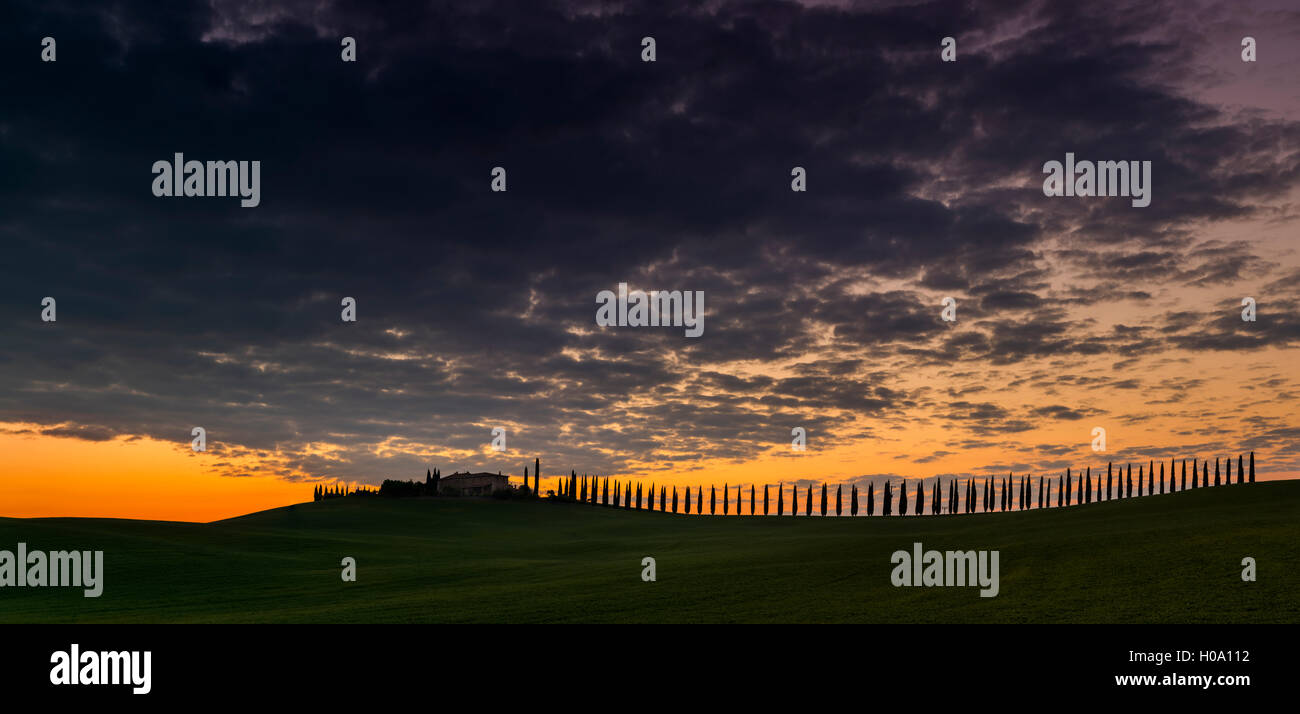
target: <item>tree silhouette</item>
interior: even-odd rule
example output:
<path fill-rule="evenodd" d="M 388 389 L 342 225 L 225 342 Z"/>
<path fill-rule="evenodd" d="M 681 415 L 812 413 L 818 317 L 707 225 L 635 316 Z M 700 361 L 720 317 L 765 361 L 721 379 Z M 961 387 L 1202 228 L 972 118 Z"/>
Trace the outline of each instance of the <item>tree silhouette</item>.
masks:
<path fill-rule="evenodd" d="M 1254 451 L 1250 452 L 1249 465 L 1249 483 L 1255 483 L 1255 461 L 1253 452 Z"/>
<path fill-rule="evenodd" d="M 672 494 L 672 513 L 677 514 L 678 512 L 678 493 L 677 488 L 675 485 Z"/>
<path fill-rule="evenodd" d="M 765 516 L 769 515 L 769 505 L 770 501 L 769 492 L 769 485 L 765 483 L 764 498 L 764 514 Z"/>
<path fill-rule="evenodd" d="M 715 487 L 711 485 L 710 492 L 710 515 L 716 515 L 716 491 Z"/>
<path fill-rule="evenodd" d="M 703 493 L 702 486 L 697 486 L 697 512 L 702 515 L 703 513 Z"/>
<path fill-rule="evenodd" d="M 892 516 L 892 503 L 893 503 L 891 483 L 887 480 L 884 486 L 882 494 L 883 499 L 882 508 L 882 516 Z"/>
<path fill-rule="evenodd" d="M 813 496 L 811 486 L 810 484 L 807 489 L 805 504 L 805 516 L 811 516 L 813 508 L 813 502 L 812 504 Z"/>
<path fill-rule="evenodd" d="M 858 492 L 856 484 L 851 485 L 850 508 L 850 516 L 856 516 L 858 512 Z"/>
<path fill-rule="evenodd" d="M 751 497 L 750 502 L 751 508 L 750 512 L 751 516 L 755 515 L 756 493 L 755 485 L 751 483 Z"/>
<path fill-rule="evenodd" d="M 823 482 L 821 493 L 820 513 L 823 517 L 827 515 L 827 485 Z"/>
<path fill-rule="evenodd" d="M 792 484 L 792 516 L 796 516 L 799 508 L 798 503 L 798 497 L 797 484 Z"/>
<path fill-rule="evenodd" d="M 842 484 L 837 486 L 836 505 L 836 515 L 841 517 L 842 513 Z"/>
<path fill-rule="evenodd" d="M 729 484 L 724 483 L 724 488 L 723 507 L 724 515 L 727 515 L 729 512 Z"/>
<path fill-rule="evenodd" d="M 1219 457 L 1216 457 L 1216 464 L 1215 473 L 1214 486 L 1217 487 L 1221 485 L 1220 467 L 1220 461 Z"/>
<path fill-rule="evenodd" d="M 867 503 L 867 516 L 874 516 L 875 512 L 874 505 L 874 482 L 868 482 Z"/>
<path fill-rule="evenodd" d="M 1244 483 L 1243 457 L 1239 453 L 1237 464 L 1237 483 L 1240 484 Z"/>
<path fill-rule="evenodd" d="M 899 513 L 901 517 L 907 515 L 908 499 L 906 484 L 905 481 L 900 484 L 899 507 Z"/>
<path fill-rule="evenodd" d="M 784 488 L 778 483 L 778 492 L 777 511 L 777 515 L 782 517 L 783 513 L 783 498 Z"/>
<path fill-rule="evenodd" d="M 688 485 L 685 489 L 685 496 L 684 511 L 688 516 L 691 512 L 691 493 L 690 488 Z"/>

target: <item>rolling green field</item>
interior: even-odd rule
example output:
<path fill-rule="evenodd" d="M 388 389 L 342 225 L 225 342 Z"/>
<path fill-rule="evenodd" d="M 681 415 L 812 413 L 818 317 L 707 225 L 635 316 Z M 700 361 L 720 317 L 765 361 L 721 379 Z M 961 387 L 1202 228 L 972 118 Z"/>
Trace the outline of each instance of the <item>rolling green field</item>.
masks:
<path fill-rule="evenodd" d="M 104 595 L 85 599 L 78 588 L 0 588 L 0 622 L 924 622 L 929 623 L 1300 622 L 1300 482 L 1291 481 L 1205 489 L 1056 510 L 915 518 L 691 517 L 558 503 L 457 499 L 345 499 L 301 504 L 208 524 L 100 519 L 0 519 L 0 549 L 13 551 L 21 540 L 32 550 L 105 550 Z M 917 540 L 927 549 L 1001 551 L 1000 595 L 983 599 L 973 587 L 892 587 L 890 553 L 910 549 Z M 1258 561 L 1258 582 L 1242 582 L 1240 561 L 1249 555 Z M 342 582 L 340 560 L 347 555 L 357 559 L 357 583 Z M 642 582 L 642 557 L 657 558 L 657 582 Z"/>

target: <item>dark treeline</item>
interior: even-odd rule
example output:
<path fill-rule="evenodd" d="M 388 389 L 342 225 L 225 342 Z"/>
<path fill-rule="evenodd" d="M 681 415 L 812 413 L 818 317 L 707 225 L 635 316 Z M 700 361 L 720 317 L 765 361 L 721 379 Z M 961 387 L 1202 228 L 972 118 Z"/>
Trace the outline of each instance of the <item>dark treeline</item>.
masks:
<path fill-rule="evenodd" d="M 884 481 L 877 495 L 877 484 L 836 486 L 832 504 L 829 484 L 764 485 L 761 501 L 754 484 L 750 486 L 747 511 L 743 486 L 708 486 L 665 487 L 615 479 L 579 477 L 576 473 L 558 479 L 556 491 L 548 491 L 548 497 L 616 508 L 702 515 L 843 515 L 846 509 L 849 516 L 948 515 L 1074 506 L 1234 483 L 1231 459 L 1216 461 L 1216 481 L 1210 482 L 1208 461 L 1191 460 L 1190 468 L 1187 461 L 1139 465 L 1135 475 L 1131 464 L 1120 467 L 1108 463 L 1105 477 L 1093 475 L 1089 466 L 1081 474 L 1070 469 L 1055 477 L 1008 474 L 1004 477 L 935 478 L 927 495 L 925 479 L 917 480 L 913 489 L 907 482 Z M 1255 483 L 1254 452 L 1246 456 L 1238 456 L 1235 483 Z"/>
<path fill-rule="evenodd" d="M 1089 466 L 1080 474 L 1069 468 L 1058 476 L 955 477 L 934 479 L 926 506 L 925 479 L 919 479 L 910 493 L 907 482 L 884 481 L 877 510 L 876 483 L 867 483 L 864 494 L 857 484 L 849 484 L 847 512 L 849 516 L 936 515 L 1057 508 L 1217 486 L 1255 482 L 1255 459 L 1252 453 L 1237 456 L 1234 481 L 1233 459 L 1216 458 L 1212 484 L 1208 460 L 1170 460 L 1167 470 L 1164 463 L 1138 464 L 1136 478 L 1132 464 L 1107 464 L 1105 477 L 1093 475 Z M 673 487 L 578 474 L 576 470 L 555 478 L 554 488 L 546 490 L 547 501 L 581 503 L 614 508 L 705 515 L 705 487 Z M 800 515 L 800 485 L 764 485 L 760 507 L 755 484 L 750 486 L 747 514 L 743 486 L 737 486 L 733 499 L 729 484 L 723 484 L 720 495 L 717 486 L 708 486 L 708 515 L 759 515 Z M 314 500 L 351 496 L 413 497 L 459 495 L 444 485 L 437 469 L 427 472 L 424 482 L 385 480 L 378 490 L 340 486 L 315 486 Z M 820 498 L 815 497 L 813 483 L 803 486 L 803 516 L 830 515 L 829 484 L 820 484 Z M 498 498 L 535 498 L 540 484 L 540 459 L 535 460 L 530 489 L 528 468 L 524 467 L 524 484 L 492 492 Z M 836 485 L 833 515 L 840 516 L 845 512 L 845 485 Z M 788 487 L 790 508 L 785 507 Z"/>

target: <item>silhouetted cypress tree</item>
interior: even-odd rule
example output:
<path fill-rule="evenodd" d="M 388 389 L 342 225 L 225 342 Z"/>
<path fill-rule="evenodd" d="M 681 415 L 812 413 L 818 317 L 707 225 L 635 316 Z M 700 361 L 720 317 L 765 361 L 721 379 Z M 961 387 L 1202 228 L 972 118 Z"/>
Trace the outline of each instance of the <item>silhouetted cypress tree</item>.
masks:
<path fill-rule="evenodd" d="M 632 484 L 625 484 L 625 508 L 632 509 Z"/>
<path fill-rule="evenodd" d="M 1065 478 L 1065 493 L 1064 497 L 1066 506 L 1072 505 L 1073 489 L 1073 479 L 1069 468 L 1067 466 L 1067 470 Z"/>
<path fill-rule="evenodd" d="M 1165 484 L 1165 476 L 1163 462 L 1160 466 L 1159 487 L 1158 494 L 1164 494 Z"/>
<path fill-rule="evenodd" d="M 1225 460 L 1225 479 L 1224 481 L 1225 485 L 1232 485 L 1232 461 L 1230 457 Z"/>
<path fill-rule="evenodd" d="M 782 485 L 778 484 L 778 492 L 777 513 L 778 517 L 783 515 L 783 497 L 784 489 Z"/>
<path fill-rule="evenodd" d="M 1240 484 L 1244 483 L 1243 457 L 1239 454 L 1238 458 L 1237 467 L 1237 483 Z"/>
<path fill-rule="evenodd" d="M 1092 485 L 1090 471 L 1090 466 L 1086 468 L 1085 477 L 1083 487 L 1082 499 L 1084 503 L 1091 503 Z"/>
<path fill-rule="evenodd" d="M 850 516 L 856 516 L 858 511 L 858 491 L 855 483 L 854 485 L 851 485 L 850 510 Z"/>
<path fill-rule="evenodd" d="M 769 489 L 769 485 L 765 483 L 764 498 L 764 516 L 769 515 L 769 506 L 770 502 Z"/>
<path fill-rule="evenodd" d="M 1187 472 L 1186 459 L 1183 459 L 1181 463 L 1181 472 L 1180 485 L 1179 490 L 1182 491 L 1187 489 L 1187 480 L 1186 482 Z"/>
<path fill-rule="evenodd" d="M 1202 461 L 1202 477 L 1201 481 L 1203 487 L 1209 487 L 1208 460 Z"/>
<path fill-rule="evenodd" d="M 751 516 L 756 515 L 755 507 L 756 503 L 756 489 L 754 484 L 751 484 L 751 497 L 750 502 L 751 508 L 750 512 Z"/>
<path fill-rule="evenodd" d="M 660 488 L 660 496 L 659 503 L 661 511 L 667 511 L 666 491 L 666 487 L 662 486 Z"/>
<path fill-rule="evenodd" d="M 689 486 L 685 490 L 685 498 L 684 511 L 688 516 L 691 512 L 691 494 Z"/>
<path fill-rule="evenodd" d="M 1065 489 L 1064 488 L 1064 476 L 1058 476 L 1057 503 L 1057 507 L 1059 508 L 1063 506 Z"/>
<path fill-rule="evenodd" d="M 1221 484 L 1220 465 L 1220 461 L 1219 457 L 1216 457 L 1216 464 L 1214 486 L 1219 487 Z"/>
<path fill-rule="evenodd" d="M 678 512 L 678 493 L 677 488 L 675 485 L 672 494 L 672 513 L 677 514 Z"/>
<path fill-rule="evenodd" d="M 822 484 L 821 495 L 820 513 L 823 517 L 827 515 L 827 487 L 825 483 Z"/>
<path fill-rule="evenodd" d="M 899 508 L 899 512 L 901 516 L 905 516 L 907 514 L 908 500 L 906 484 L 905 481 L 900 485 Z"/>
<path fill-rule="evenodd" d="M 1253 452 L 1250 452 L 1249 465 L 1249 483 L 1255 483 L 1255 462 Z"/>
<path fill-rule="evenodd" d="M 697 512 L 702 515 L 703 513 L 703 491 L 702 486 L 697 487 Z"/>
<path fill-rule="evenodd" d="M 836 515 L 841 517 L 842 513 L 842 484 L 837 486 L 836 507 Z"/>
<path fill-rule="evenodd" d="M 867 516 L 874 516 L 874 483 L 869 482 L 867 496 Z"/>
<path fill-rule="evenodd" d="M 652 483 L 649 488 L 648 497 L 649 502 L 648 506 L 649 510 L 655 510 L 656 504 L 656 489 L 654 484 Z M 662 501 L 658 504 L 661 511 L 663 507 Z"/>
<path fill-rule="evenodd" d="M 792 484 L 792 516 L 797 516 L 797 512 L 799 508 L 798 503 L 798 499 L 797 484 Z"/>
<path fill-rule="evenodd" d="M 924 504 L 923 481 L 918 479 L 916 495 L 914 501 L 914 511 L 915 515 L 924 515 Z"/>
<path fill-rule="evenodd" d="M 716 489 L 711 484 L 710 493 L 710 515 L 716 515 Z"/>
<path fill-rule="evenodd" d="M 1124 498 L 1132 498 L 1132 485 L 1133 487 L 1132 478 L 1131 463 L 1127 464 L 1126 481 L 1124 492 Z"/>
<path fill-rule="evenodd" d="M 932 486 L 931 507 L 931 511 L 932 515 L 941 515 L 940 478 L 936 476 L 936 479 Z"/>
<path fill-rule="evenodd" d="M 729 484 L 724 484 L 724 496 L 723 503 L 724 515 L 728 515 L 729 511 Z"/>
<path fill-rule="evenodd" d="M 1197 466 L 1197 460 L 1194 456 L 1191 470 L 1192 478 L 1192 483 L 1191 488 L 1195 489 L 1199 487 L 1199 472 Z"/>
<path fill-rule="evenodd" d="M 810 484 L 807 489 L 805 504 L 805 515 L 810 517 L 813 509 L 813 494 Z"/>
<path fill-rule="evenodd" d="M 975 513 L 975 487 L 973 478 L 968 478 L 966 493 L 966 509 L 967 513 Z"/>
<path fill-rule="evenodd" d="M 892 516 L 892 505 L 893 501 L 892 494 L 892 487 L 890 482 L 886 481 L 883 490 L 882 497 L 883 495 L 882 512 L 882 516 Z"/>

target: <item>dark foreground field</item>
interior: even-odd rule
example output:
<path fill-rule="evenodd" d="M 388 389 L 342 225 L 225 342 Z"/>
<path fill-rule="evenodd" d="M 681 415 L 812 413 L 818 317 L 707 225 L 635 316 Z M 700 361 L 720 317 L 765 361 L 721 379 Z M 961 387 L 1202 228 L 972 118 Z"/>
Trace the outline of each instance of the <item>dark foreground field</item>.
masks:
<path fill-rule="evenodd" d="M 209 524 L 88 519 L 0 519 L 0 549 L 13 551 L 21 540 L 34 550 L 105 550 L 105 589 L 100 599 L 87 599 L 75 588 L 0 588 L 0 622 L 971 622 L 1300 622 L 1300 482 L 1271 482 L 1200 490 L 1057 510 L 921 518 L 689 517 L 567 504 L 464 500 L 337 500 L 293 506 Z M 997 598 L 979 598 L 977 588 L 893 588 L 890 555 L 916 541 L 928 549 L 1001 550 L 1001 592 Z M 339 561 L 347 555 L 358 560 L 358 582 L 341 582 Z M 1258 582 L 1242 582 L 1240 562 L 1249 555 L 1258 562 Z M 658 582 L 641 581 L 642 557 L 656 557 Z"/>

